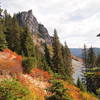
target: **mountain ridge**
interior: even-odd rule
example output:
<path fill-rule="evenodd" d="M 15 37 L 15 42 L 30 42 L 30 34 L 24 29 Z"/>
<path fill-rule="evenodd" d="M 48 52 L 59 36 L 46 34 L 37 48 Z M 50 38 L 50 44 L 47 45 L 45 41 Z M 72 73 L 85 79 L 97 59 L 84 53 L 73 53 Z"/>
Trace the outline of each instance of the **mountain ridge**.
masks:
<path fill-rule="evenodd" d="M 25 26 L 27 24 L 29 30 L 33 35 L 34 39 L 32 39 L 36 41 L 34 42 L 39 42 L 40 40 L 40 44 L 42 44 L 46 42 L 48 45 L 52 45 L 52 39 L 48 32 L 47 28 L 42 24 L 39 23 L 34 15 L 33 16 L 32 10 L 27 10 L 29 11 L 24 11 L 16 14 L 16 17 L 21 27 L 22 25 L 22 27 Z M 38 40 L 35 40 L 35 37 L 38 35 L 39 39 L 38 37 Z"/>
<path fill-rule="evenodd" d="M 82 58 L 82 49 L 84 48 L 69 48 L 72 54 L 75 56 Z M 100 54 L 100 48 L 94 47 L 94 50 L 96 54 Z"/>

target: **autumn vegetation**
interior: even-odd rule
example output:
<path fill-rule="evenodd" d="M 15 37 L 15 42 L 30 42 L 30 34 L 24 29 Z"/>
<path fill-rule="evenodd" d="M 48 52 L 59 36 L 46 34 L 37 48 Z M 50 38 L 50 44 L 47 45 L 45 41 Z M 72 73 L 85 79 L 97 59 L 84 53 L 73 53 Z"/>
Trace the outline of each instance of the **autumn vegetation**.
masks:
<path fill-rule="evenodd" d="M 99 77 L 95 84 L 91 85 L 96 87 L 92 88 L 89 85 L 91 84 L 85 84 L 80 80 L 78 80 L 78 82 L 76 86 L 73 82 L 72 76 L 73 72 L 72 67 L 72 61 L 71 54 L 66 42 L 64 43 L 66 44 L 62 45 L 59 39 L 56 28 L 55 30 L 54 28 L 54 34 L 52 38 L 52 53 L 50 53 L 50 49 L 46 43 L 42 44 L 44 52 L 41 52 L 36 45 L 34 45 L 32 34 L 29 30 L 27 25 L 23 26 L 24 27 L 20 26 L 17 18 L 17 14 L 16 14 L 12 16 L 8 14 L 6 10 L 4 12 L 1 8 L 0 11 L 0 15 L 2 15 L 2 17 L 0 17 L 0 100 L 98 100 L 97 97 L 99 97 L 100 91 L 100 87 L 97 83 L 99 79 Z M 94 67 L 95 62 L 98 62 L 100 57 L 98 55 L 98 59 L 94 62 L 94 58 L 91 60 L 91 53 L 88 53 L 90 56 L 88 54 L 89 61 L 88 66 L 89 66 L 93 65 Z M 93 82 L 94 76 L 92 80 L 91 81 L 91 77 L 87 76 L 85 78 L 85 82 L 89 81 L 90 82 L 88 83 Z M 83 85 L 85 89 L 87 90 L 83 90 Z M 93 92 L 95 96 L 91 95 Z M 86 79 L 89 78 L 89 80 Z M 92 93 L 87 93 L 90 92 Z"/>

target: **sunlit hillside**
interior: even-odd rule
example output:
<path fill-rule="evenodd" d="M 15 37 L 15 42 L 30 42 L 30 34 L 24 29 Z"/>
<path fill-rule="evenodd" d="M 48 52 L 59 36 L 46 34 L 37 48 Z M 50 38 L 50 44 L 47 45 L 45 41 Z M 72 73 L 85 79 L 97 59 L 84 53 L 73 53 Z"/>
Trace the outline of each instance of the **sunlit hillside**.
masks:
<path fill-rule="evenodd" d="M 48 72 L 38 69 L 39 68 L 34 68 L 31 73 L 32 74 L 24 74 L 22 70 L 23 69 L 22 64 L 22 57 L 16 54 L 10 50 L 7 49 L 2 52 L 0 52 L 0 69 L 1 73 L 0 78 L 2 80 L 7 79 L 11 79 L 15 77 L 15 78 L 19 80 L 21 84 L 27 87 L 28 87 L 29 91 L 31 92 L 30 97 L 31 95 L 33 99 L 31 100 L 45 100 L 45 96 L 52 95 L 52 94 L 47 91 L 46 92 L 46 88 L 50 87 L 52 84 L 48 81 L 52 78 L 52 74 L 51 76 Z M 73 85 L 70 83 L 66 81 L 62 81 L 60 82 L 64 84 L 64 86 L 67 90 L 66 94 L 68 94 L 71 99 L 72 97 L 72 100 L 98 100 L 98 99 L 89 93 L 85 92 L 83 92 L 78 88 L 74 85 Z M 17 73 L 20 72 L 19 74 Z M 16 74 L 15 76 L 13 75 Z M 4 73 L 5 72 L 7 73 Z"/>

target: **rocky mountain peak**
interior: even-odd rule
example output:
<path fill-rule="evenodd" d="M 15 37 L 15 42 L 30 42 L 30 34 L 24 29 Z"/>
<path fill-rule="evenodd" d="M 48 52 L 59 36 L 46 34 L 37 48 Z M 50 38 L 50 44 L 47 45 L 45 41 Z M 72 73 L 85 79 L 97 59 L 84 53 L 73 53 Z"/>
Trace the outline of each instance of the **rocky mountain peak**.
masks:
<path fill-rule="evenodd" d="M 34 33 L 38 32 L 38 22 L 34 15 L 32 14 L 32 10 L 30 10 L 27 12 L 25 11 L 18 14 L 17 15 L 17 19 L 18 19 L 21 26 L 23 26 L 27 24 L 30 31 L 31 32 L 34 34 Z"/>
<path fill-rule="evenodd" d="M 33 32 L 33 35 L 39 35 L 41 39 L 42 38 L 47 44 L 51 45 L 52 44 L 51 37 L 48 32 L 47 28 L 42 24 L 39 24 L 35 16 L 33 15 L 32 10 L 28 10 L 30 11 L 25 11 L 18 14 L 17 13 L 17 18 L 21 26 L 25 26 L 27 24 L 29 29 L 32 34 Z"/>
<path fill-rule="evenodd" d="M 28 13 L 32 15 L 32 10 L 29 10 Z"/>

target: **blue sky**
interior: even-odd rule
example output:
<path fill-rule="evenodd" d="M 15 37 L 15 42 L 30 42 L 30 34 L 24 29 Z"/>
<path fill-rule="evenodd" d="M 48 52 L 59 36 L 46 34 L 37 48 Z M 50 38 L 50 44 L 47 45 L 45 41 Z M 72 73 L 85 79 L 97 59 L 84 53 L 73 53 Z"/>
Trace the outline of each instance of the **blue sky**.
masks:
<path fill-rule="evenodd" d="M 54 28 L 56 28 L 58 32 L 59 37 L 62 43 L 64 43 L 65 40 L 67 42 L 68 46 L 72 48 L 72 47 L 79 48 L 83 47 L 83 46 L 85 42 L 88 46 L 88 47 L 92 45 L 94 47 L 100 47 L 100 38 L 97 38 L 96 36 L 100 31 L 100 0 L 1 0 L 2 2 L 2 7 L 8 10 L 8 12 L 12 13 L 16 13 L 20 11 L 26 11 L 30 9 L 34 10 L 33 11 L 33 13 L 36 17 L 38 21 L 39 22 L 44 24 L 47 28 L 50 34 L 52 35 L 53 33 Z"/>

